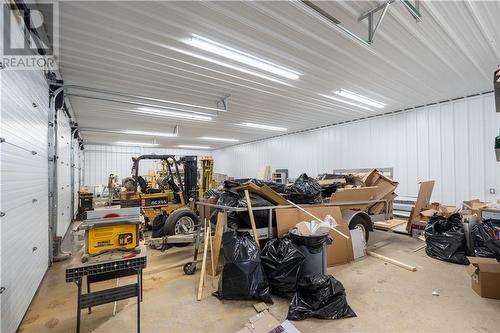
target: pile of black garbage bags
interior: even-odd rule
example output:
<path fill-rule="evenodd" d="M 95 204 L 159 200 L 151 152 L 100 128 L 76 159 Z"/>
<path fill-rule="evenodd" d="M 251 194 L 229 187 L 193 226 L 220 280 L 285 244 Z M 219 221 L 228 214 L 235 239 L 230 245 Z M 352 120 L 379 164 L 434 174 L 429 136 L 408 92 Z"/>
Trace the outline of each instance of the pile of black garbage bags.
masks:
<path fill-rule="evenodd" d="M 426 248 L 426 252 L 429 256 L 440 260 L 458 264 L 468 265 L 469 263 L 467 256 L 474 256 L 495 258 L 500 262 L 500 239 L 497 228 L 500 228 L 500 220 L 486 220 L 473 226 L 470 233 L 470 241 L 468 247 L 465 233 L 460 214 L 456 213 L 448 217 L 434 215 L 427 224 L 425 228 Z"/>
<path fill-rule="evenodd" d="M 288 236 L 278 239 L 272 239 L 267 242 L 261 252 L 251 235 L 247 232 L 235 231 L 228 231 L 223 234 L 222 242 L 223 246 L 224 264 L 218 288 L 214 295 L 220 299 L 237 300 L 254 299 L 272 303 L 270 294 L 290 299 L 289 309 L 287 319 L 292 320 L 301 320 L 309 318 L 330 319 L 337 319 L 357 316 L 347 303 L 345 290 L 342 284 L 332 276 L 321 274 L 301 275 L 301 267 L 306 257 Z"/>
<path fill-rule="evenodd" d="M 285 198 L 297 204 L 313 204 L 322 202 L 321 188 L 316 179 L 309 177 L 304 173 L 298 177 L 292 185 L 278 184 L 274 182 L 255 179 L 241 179 L 224 182 L 223 191 L 217 194 L 218 198 L 217 205 L 242 208 L 246 208 L 247 204 L 244 193 L 234 191 L 233 188 L 249 183 L 254 183 L 260 187 L 266 185 Z M 228 227 L 243 229 L 251 228 L 248 212 L 228 212 Z M 268 227 L 270 219 L 269 214 L 272 214 L 271 219 L 272 226 L 276 224 L 275 213 L 268 210 L 254 210 L 254 217 L 257 228 Z M 274 204 L 254 193 L 250 193 L 250 199 L 253 208 L 269 206 L 273 206 Z M 211 219 L 212 223 L 215 223 L 218 210 L 215 210 L 212 214 Z"/>

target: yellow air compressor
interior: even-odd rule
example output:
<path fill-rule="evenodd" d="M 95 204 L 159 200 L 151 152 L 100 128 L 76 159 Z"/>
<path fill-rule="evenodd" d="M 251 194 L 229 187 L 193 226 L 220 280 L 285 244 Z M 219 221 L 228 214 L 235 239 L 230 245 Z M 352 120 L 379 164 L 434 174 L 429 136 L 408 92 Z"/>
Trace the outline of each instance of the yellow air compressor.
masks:
<path fill-rule="evenodd" d="M 90 256 L 95 256 L 108 251 L 119 250 L 140 252 L 140 234 L 139 236 L 141 220 L 139 216 L 130 216 L 122 217 L 116 214 L 110 214 L 102 218 L 90 219 L 83 222 L 78 226 L 78 230 L 85 230 L 84 241 L 84 253 L 82 257 L 82 262 L 86 262 Z"/>

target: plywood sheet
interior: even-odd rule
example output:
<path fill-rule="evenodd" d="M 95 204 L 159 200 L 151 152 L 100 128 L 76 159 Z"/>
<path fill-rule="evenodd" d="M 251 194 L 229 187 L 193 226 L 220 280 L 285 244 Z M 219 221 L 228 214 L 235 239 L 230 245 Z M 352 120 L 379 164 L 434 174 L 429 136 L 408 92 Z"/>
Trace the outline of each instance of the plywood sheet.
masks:
<path fill-rule="evenodd" d="M 435 181 L 433 179 L 428 181 L 423 181 L 418 184 L 420 184 L 419 191 L 415 205 L 412 210 L 410 217 L 407 224 L 407 231 L 410 232 L 411 228 L 411 224 L 413 221 L 417 221 L 421 211 L 425 207 L 430 204 L 430 201 Z"/>

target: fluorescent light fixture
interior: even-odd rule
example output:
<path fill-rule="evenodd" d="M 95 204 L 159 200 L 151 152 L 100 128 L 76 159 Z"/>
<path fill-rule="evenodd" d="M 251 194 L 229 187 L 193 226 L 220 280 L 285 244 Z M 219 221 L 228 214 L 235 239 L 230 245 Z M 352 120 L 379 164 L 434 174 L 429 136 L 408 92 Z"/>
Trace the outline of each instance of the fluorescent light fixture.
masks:
<path fill-rule="evenodd" d="M 267 125 L 261 124 L 251 123 L 245 122 L 240 124 L 242 126 L 256 128 L 267 130 L 278 131 L 287 131 L 287 128 L 280 127 Z"/>
<path fill-rule="evenodd" d="M 363 109 L 370 111 L 374 111 L 373 110 L 365 106 L 348 101 L 332 96 L 321 94 L 320 95 L 322 96 L 333 100 L 347 104 Z"/>
<path fill-rule="evenodd" d="M 177 147 L 181 148 L 192 149 L 211 149 L 211 147 L 207 146 L 190 145 L 178 145 Z"/>
<path fill-rule="evenodd" d="M 213 117 L 196 114 L 173 111 L 161 109 L 145 107 L 140 107 L 134 110 L 134 112 L 145 114 L 148 114 L 160 116 L 172 118 L 184 119 L 202 121 L 212 121 Z"/>
<path fill-rule="evenodd" d="M 134 142 L 122 141 L 118 141 L 114 143 L 119 145 L 136 146 L 157 146 L 160 144 L 156 143 L 152 143 Z"/>
<path fill-rule="evenodd" d="M 372 106 L 376 108 L 384 108 L 385 104 L 369 98 L 353 92 L 343 89 L 342 89 L 338 91 L 334 91 L 334 93 L 345 98 L 351 99 L 361 103 L 366 104 Z"/>
<path fill-rule="evenodd" d="M 226 138 L 208 137 L 200 137 L 200 139 L 205 140 L 213 141 L 230 142 L 239 142 L 239 140 L 238 139 Z"/>
<path fill-rule="evenodd" d="M 190 41 L 188 39 L 188 44 L 201 49 L 215 54 L 235 61 L 247 65 L 278 75 L 282 77 L 294 80 L 298 80 L 300 76 L 299 72 L 287 68 L 252 55 L 209 39 L 192 33 Z"/>
<path fill-rule="evenodd" d="M 177 133 L 173 133 L 155 132 L 144 131 L 130 130 L 124 130 L 119 132 L 121 134 L 138 135 L 164 137 L 177 137 Z"/>

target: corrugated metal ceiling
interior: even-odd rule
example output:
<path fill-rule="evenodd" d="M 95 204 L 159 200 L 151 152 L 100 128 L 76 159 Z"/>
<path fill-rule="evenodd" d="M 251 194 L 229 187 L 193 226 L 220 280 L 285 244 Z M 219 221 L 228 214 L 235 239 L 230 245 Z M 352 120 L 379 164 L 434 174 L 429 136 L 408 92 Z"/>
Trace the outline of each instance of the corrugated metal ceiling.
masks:
<path fill-rule="evenodd" d="M 236 138 L 243 142 L 271 136 L 277 133 L 238 126 L 240 122 L 252 122 L 285 127 L 293 131 L 369 116 L 381 112 L 357 108 L 321 96 L 343 87 L 388 104 L 382 112 L 386 112 L 491 90 L 493 71 L 500 62 L 500 2 L 421 2 L 422 22 L 417 24 L 402 5 L 396 1 L 390 8 L 370 47 L 362 46 L 314 15 L 302 3 L 277 1 L 263 2 L 86 2 L 60 2 L 60 69 L 66 84 L 76 84 L 213 107 L 219 98 L 229 95 L 229 112 L 222 113 L 211 122 L 182 121 L 131 113 L 133 107 L 129 105 L 70 97 L 80 127 L 158 131 L 171 132 L 174 125 L 180 125 L 179 138 L 157 138 L 160 145 L 173 147 L 179 144 L 208 145 L 197 138 L 204 136 Z M 295 81 L 277 77 L 283 84 L 245 73 L 195 57 L 191 53 L 226 62 L 230 61 L 195 48 L 183 42 L 193 33 L 200 35 L 300 72 L 300 79 Z M 346 27 L 362 36 L 366 36 L 366 22 L 356 22 L 359 15 L 377 5 L 376 1 L 315 2 L 323 9 L 340 20 Z M 88 132 L 82 135 L 87 142 L 144 141 L 152 138 Z M 209 143 L 214 149 L 229 143 Z"/>

